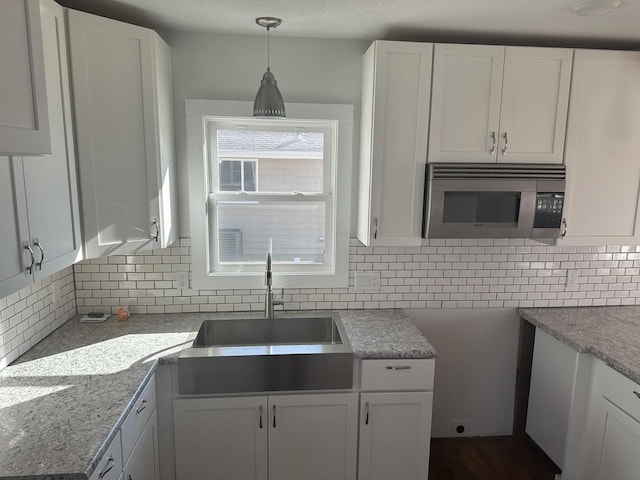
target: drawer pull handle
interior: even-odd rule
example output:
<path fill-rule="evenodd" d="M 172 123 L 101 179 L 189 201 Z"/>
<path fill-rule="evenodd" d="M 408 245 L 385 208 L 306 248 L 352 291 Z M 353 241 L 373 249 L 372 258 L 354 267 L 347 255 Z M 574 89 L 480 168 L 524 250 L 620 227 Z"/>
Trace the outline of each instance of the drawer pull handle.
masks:
<path fill-rule="evenodd" d="M 142 412 L 147 406 L 147 400 L 146 398 L 142 400 L 140 407 L 136 410 L 136 414 L 138 414 Z"/>
<path fill-rule="evenodd" d="M 370 409 L 369 402 L 366 402 L 365 407 L 365 411 L 366 415 L 365 420 L 365 425 L 368 425 L 369 423 L 369 411 Z"/>
<path fill-rule="evenodd" d="M 273 428 L 276 428 L 276 405 L 273 405 Z"/>
<path fill-rule="evenodd" d="M 263 407 L 261 404 L 258 409 L 259 411 L 259 428 L 262 429 L 263 427 Z"/>
<path fill-rule="evenodd" d="M 110 456 L 107 462 L 106 468 L 99 474 L 99 478 L 101 479 L 110 471 L 111 471 L 114 466 L 115 462 L 112 454 Z"/>
<path fill-rule="evenodd" d="M 391 370 L 409 370 L 413 367 L 406 365 L 400 365 L 398 366 L 386 366 L 386 369 Z"/>
<path fill-rule="evenodd" d="M 636 396 L 637 397 L 640 399 L 640 392 L 634 390 L 633 392 Z"/>

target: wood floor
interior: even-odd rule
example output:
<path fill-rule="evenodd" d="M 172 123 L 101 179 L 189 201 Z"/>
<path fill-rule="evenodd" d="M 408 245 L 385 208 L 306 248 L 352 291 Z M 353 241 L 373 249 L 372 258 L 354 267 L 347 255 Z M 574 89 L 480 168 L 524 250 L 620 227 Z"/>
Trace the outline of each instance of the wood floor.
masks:
<path fill-rule="evenodd" d="M 432 439 L 430 459 L 429 480 L 554 480 L 555 474 L 560 472 L 553 462 L 532 442 L 528 438 L 517 439 L 510 437 L 485 437 L 483 438 L 458 438 Z"/>

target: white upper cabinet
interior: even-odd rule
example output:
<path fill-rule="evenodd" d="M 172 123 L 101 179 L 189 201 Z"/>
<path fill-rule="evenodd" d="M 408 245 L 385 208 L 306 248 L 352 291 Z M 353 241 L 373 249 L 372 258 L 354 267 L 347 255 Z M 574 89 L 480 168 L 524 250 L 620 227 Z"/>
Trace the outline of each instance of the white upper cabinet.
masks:
<path fill-rule="evenodd" d="M 567 131 L 565 160 L 567 171 L 567 183 L 565 197 L 565 214 L 567 233 L 559 244 L 626 245 L 636 245 L 640 239 L 640 134 L 640 52 L 592 50 L 576 50 L 575 55 Z"/>
<path fill-rule="evenodd" d="M 68 9 L 72 73 L 84 239 L 87 258 L 165 247 L 177 238 L 175 179 L 171 85 L 171 63 L 169 46 L 152 30 Z"/>
<path fill-rule="evenodd" d="M 42 154 L 51 152 L 48 111 L 47 107 L 40 12 L 38 0 L 2 0 L 2 12 L 0 16 L 0 30 L 2 37 L 0 44 L 0 63 L 2 67 L 0 74 L 0 148 L 0 154 Z"/>
<path fill-rule="evenodd" d="M 32 248 L 29 241 L 28 219 L 24 189 L 24 175 L 21 160 L 5 156 L 0 156 L 0 219 L 2 219 L 2 227 L 0 231 L 0 247 L 2 251 L 0 258 L 0 299 L 30 284 L 33 280 L 32 270 L 27 270 L 36 261 L 31 259 L 29 248 Z"/>
<path fill-rule="evenodd" d="M 45 56 L 45 68 L 48 109 L 51 120 L 51 153 L 40 157 L 0 157 L 0 179 L 1 187 L 0 216 L 4 225 L 0 237 L 3 254 L 0 259 L 0 298 L 34 281 L 50 275 L 78 261 L 81 256 L 80 224 L 74 146 L 73 141 L 64 19 L 62 7 L 51 0 L 41 0 L 41 17 Z"/>
<path fill-rule="evenodd" d="M 573 49 L 471 45 L 437 44 L 434 51 L 433 85 L 428 162 L 529 163 L 562 163 Z"/>
<path fill-rule="evenodd" d="M 427 144 L 432 58 L 432 44 L 403 42 L 375 41 L 365 54 L 363 64 L 362 110 L 358 198 L 358 214 L 357 237 L 364 245 L 419 245 L 421 241 L 422 215 Z"/>

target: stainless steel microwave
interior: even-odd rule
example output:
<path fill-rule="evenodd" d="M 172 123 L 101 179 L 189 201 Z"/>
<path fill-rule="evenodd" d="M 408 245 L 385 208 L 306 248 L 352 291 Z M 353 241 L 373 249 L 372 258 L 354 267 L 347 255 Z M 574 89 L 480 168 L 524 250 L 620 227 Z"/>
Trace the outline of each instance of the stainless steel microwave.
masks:
<path fill-rule="evenodd" d="M 562 214 L 564 203 L 565 179 L 565 169 L 564 165 L 508 164 L 437 164 L 428 164 L 425 191 L 423 234 L 425 238 L 554 238 L 560 237 L 563 224 Z"/>

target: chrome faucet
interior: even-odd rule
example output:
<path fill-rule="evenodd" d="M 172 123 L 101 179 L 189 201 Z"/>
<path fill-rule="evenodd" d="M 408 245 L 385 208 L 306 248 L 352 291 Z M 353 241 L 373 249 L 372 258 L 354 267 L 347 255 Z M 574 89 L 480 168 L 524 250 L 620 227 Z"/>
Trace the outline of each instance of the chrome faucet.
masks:
<path fill-rule="evenodd" d="M 271 250 L 268 250 L 266 258 L 266 283 L 265 306 L 265 318 L 274 318 L 274 305 L 280 305 L 284 306 L 284 302 L 282 298 L 280 299 L 274 299 L 274 295 L 272 289 L 272 254 Z M 283 298 L 284 288 L 282 288 L 282 296 Z"/>

